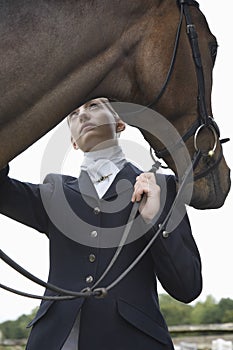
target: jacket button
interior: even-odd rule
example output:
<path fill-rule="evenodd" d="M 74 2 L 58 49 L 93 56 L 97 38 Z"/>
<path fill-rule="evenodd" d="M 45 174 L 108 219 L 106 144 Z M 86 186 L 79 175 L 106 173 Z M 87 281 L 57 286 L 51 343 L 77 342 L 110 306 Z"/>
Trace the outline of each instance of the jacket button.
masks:
<path fill-rule="evenodd" d="M 170 233 L 168 231 L 164 230 L 163 229 L 162 234 L 163 238 L 168 238 Z M 159 224 L 158 226 L 161 230 L 161 226 L 163 225 Z"/>
<path fill-rule="evenodd" d="M 89 256 L 89 260 L 92 264 L 96 259 L 96 258 L 94 254 L 90 254 Z"/>
<path fill-rule="evenodd" d="M 93 276 L 89 275 L 91 276 L 87 276 L 86 279 L 86 283 L 92 283 L 94 279 Z"/>
<path fill-rule="evenodd" d="M 165 230 L 162 232 L 162 234 L 164 238 L 168 238 L 169 236 L 169 232 Z"/>
<path fill-rule="evenodd" d="M 92 231 L 91 233 L 91 237 L 96 238 L 98 234 L 97 231 Z"/>
<path fill-rule="evenodd" d="M 100 213 L 101 211 L 99 207 L 95 207 L 94 210 L 94 214 L 96 214 L 96 215 Z"/>

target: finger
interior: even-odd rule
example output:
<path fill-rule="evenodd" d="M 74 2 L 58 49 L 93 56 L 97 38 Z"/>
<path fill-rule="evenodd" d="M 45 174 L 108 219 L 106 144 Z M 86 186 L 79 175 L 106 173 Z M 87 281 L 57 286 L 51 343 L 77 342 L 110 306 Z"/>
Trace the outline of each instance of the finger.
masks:
<path fill-rule="evenodd" d="M 152 186 L 156 186 L 156 183 L 154 174 L 150 172 L 146 172 L 148 173 L 142 173 L 138 176 L 136 177 L 136 181 L 134 187 L 134 191 L 131 200 L 132 202 L 139 201 L 140 201 L 144 193 L 149 195 L 150 189 L 154 187 Z"/>
<path fill-rule="evenodd" d="M 135 184 L 135 190 L 136 192 L 140 192 L 140 194 L 143 190 L 144 193 L 148 193 L 150 189 L 154 185 L 150 184 L 149 179 L 145 178 L 140 180 Z"/>
<path fill-rule="evenodd" d="M 132 197 L 132 202 L 139 202 L 141 200 L 142 196 L 140 193 L 136 192 L 135 191 Z"/>
<path fill-rule="evenodd" d="M 144 193 L 144 188 L 140 185 L 135 185 L 135 189 L 132 196 L 132 200 L 133 202 L 137 201 L 137 202 L 141 200 L 142 196 Z"/>
<path fill-rule="evenodd" d="M 140 201 L 141 200 L 143 195 L 146 194 L 146 196 L 149 192 L 149 188 L 148 183 L 139 183 L 141 184 L 136 184 L 135 187 L 134 194 L 134 198 L 136 201 Z"/>
<path fill-rule="evenodd" d="M 152 185 L 157 185 L 155 177 L 153 173 L 142 173 L 141 175 L 136 178 L 136 183 L 140 182 L 140 183 L 142 182 L 143 183 L 147 182 Z"/>

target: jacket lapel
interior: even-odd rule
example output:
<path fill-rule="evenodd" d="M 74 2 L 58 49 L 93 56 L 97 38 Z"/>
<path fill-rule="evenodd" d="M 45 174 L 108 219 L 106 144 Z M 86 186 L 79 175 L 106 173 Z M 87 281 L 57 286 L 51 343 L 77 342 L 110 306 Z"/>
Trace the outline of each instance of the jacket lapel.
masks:
<path fill-rule="evenodd" d="M 104 195 L 102 200 L 109 200 L 117 196 L 123 192 L 130 190 L 132 190 L 135 182 L 136 177 L 141 173 L 139 170 L 130 163 L 126 163 L 125 167 L 118 173 L 112 184 Z"/>

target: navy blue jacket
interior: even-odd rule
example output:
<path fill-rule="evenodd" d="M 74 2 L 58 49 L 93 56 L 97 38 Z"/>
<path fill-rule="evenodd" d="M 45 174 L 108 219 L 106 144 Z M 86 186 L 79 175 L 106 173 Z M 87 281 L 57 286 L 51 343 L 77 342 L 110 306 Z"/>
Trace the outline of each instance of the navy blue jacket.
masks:
<path fill-rule="evenodd" d="M 102 299 L 91 297 L 87 299 L 83 298 L 65 301 L 42 301 L 36 317 L 29 324 L 32 328 L 26 350 L 60 350 L 72 328 L 80 308 L 82 308 L 79 339 L 79 350 L 153 350 L 172 349 L 173 345 L 165 322 L 159 308 L 156 281 L 156 277 L 167 292 L 176 299 L 186 303 L 195 299 L 200 293 L 202 287 L 201 264 L 199 253 L 192 235 L 188 218 L 184 207 L 180 203 L 168 225 L 168 234 L 161 233 L 145 255 L 129 274 Z M 43 184 L 39 185 L 21 182 L 8 177 L 8 167 L 0 172 L 0 212 L 47 235 L 50 241 L 50 267 L 48 281 L 63 288 L 78 291 L 86 287 L 91 287 L 104 271 L 113 256 L 122 234 L 132 208 L 131 198 L 136 177 L 141 172 L 128 162 L 116 177 L 103 199 L 99 199 L 93 185 L 85 172 L 81 172 L 79 179 L 69 176 L 54 174 L 48 175 Z M 157 182 L 161 187 L 161 209 L 155 220 L 154 225 L 146 225 L 139 214 L 135 219 L 127 241 L 115 264 L 100 284 L 101 288 L 107 286 L 119 276 L 139 254 L 156 231 L 171 206 L 176 193 L 176 184 L 173 176 L 157 174 Z M 46 290 L 45 295 L 55 295 L 53 291 Z"/>

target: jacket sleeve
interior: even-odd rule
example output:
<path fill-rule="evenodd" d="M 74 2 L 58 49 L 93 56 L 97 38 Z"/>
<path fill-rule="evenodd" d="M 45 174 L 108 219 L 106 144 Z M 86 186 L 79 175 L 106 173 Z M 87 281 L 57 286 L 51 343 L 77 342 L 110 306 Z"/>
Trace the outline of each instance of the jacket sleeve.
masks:
<path fill-rule="evenodd" d="M 189 221 L 184 204 L 178 203 L 168 224 L 157 237 L 150 250 L 154 263 L 155 272 L 161 284 L 167 293 L 176 299 L 182 302 L 188 303 L 197 298 L 202 289 L 201 261 L 199 252 L 193 237 Z M 160 223 L 162 223 L 175 198 L 176 192 L 176 184 L 173 176 L 167 176 L 167 187 L 165 205 L 157 222 L 149 232 L 150 236 L 154 235 L 158 228 Z"/>
<path fill-rule="evenodd" d="M 43 202 L 41 198 L 41 186 L 43 186 L 47 192 L 52 192 L 52 185 L 48 183 L 47 184 L 39 185 L 23 182 L 13 179 L 8 176 L 9 165 L 0 171 L 0 213 L 19 222 L 35 229 L 40 232 L 47 233 L 48 229 L 48 216 L 45 209 L 44 210 Z"/>

